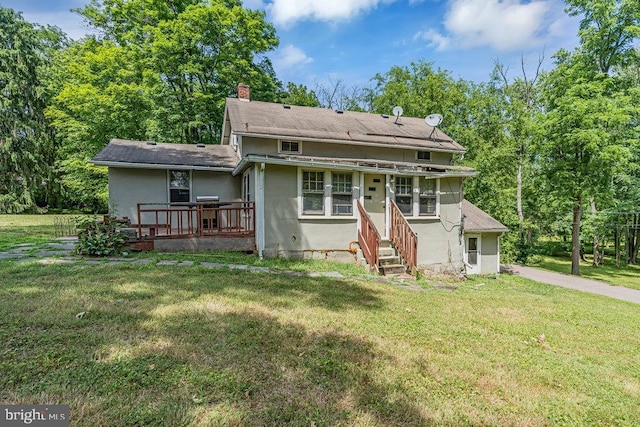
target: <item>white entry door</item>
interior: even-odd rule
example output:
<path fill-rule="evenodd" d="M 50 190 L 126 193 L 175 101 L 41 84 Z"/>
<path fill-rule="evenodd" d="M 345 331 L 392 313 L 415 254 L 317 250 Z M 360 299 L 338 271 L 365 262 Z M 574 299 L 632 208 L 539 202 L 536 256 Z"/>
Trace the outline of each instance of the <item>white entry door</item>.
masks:
<path fill-rule="evenodd" d="M 466 266 L 466 270 L 467 274 L 480 274 L 480 267 L 481 255 L 480 250 L 481 240 L 479 235 L 465 235 L 465 244 L 466 242 L 464 259 Z"/>
<path fill-rule="evenodd" d="M 385 175 L 379 174 L 364 174 L 364 201 L 363 206 L 371 218 L 377 230 L 383 238 L 385 235 L 385 211 L 386 189 L 386 180 Z"/>

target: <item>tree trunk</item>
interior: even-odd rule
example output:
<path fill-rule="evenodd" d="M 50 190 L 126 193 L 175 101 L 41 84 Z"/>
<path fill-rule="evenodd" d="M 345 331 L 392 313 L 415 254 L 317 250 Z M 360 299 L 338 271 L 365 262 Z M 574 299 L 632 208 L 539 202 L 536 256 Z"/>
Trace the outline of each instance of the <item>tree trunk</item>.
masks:
<path fill-rule="evenodd" d="M 591 212 L 594 220 L 593 239 L 593 266 L 597 266 L 602 264 L 602 259 L 599 250 L 599 239 L 598 232 L 596 228 L 595 224 L 597 224 L 596 215 L 597 214 L 595 201 L 592 196 L 590 200 Z"/>
<path fill-rule="evenodd" d="M 633 240 L 634 243 L 632 248 L 631 263 L 636 264 L 637 260 L 638 253 L 640 246 L 640 217 L 636 214 L 634 217 L 634 229 L 632 230 Z"/>
<path fill-rule="evenodd" d="M 517 171 L 517 213 L 521 228 L 524 221 L 524 217 L 522 207 L 522 162 L 520 161 L 518 162 Z"/>
<path fill-rule="evenodd" d="M 572 259 L 571 274 L 579 276 L 580 274 L 580 231 L 582 212 L 582 196 L 577 196 L 575 202 L 573 209 L 572 241 Z"/>
<path fill-rule="evenodd" d="M 614 237 L 615 255 L 615 259 L 616 267 L 619 268 L 621 267 L 620 238 L 620 234 L 619 229 L 617 223 L 614 230 Z"/>

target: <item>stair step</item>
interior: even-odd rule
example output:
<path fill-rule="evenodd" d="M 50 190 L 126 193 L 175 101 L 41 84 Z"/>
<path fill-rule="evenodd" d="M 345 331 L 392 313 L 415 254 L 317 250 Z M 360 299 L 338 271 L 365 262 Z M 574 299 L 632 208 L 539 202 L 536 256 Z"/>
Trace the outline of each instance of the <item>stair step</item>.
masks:
<path fill-rule="evenodd" d="M 390 275 L 394 274 L 394 275 L 406 273 L 406 268 L 404 265 L 400 264 L 393 264 L 389 265 L 381 265 L 380 268 L 382 274 L 385 275 Z"/>
<path fill-rule="evenodd" d="M 387 248 L 380 248 L 379 251 L 379 255 L 380 257 L 387 256 L 396 256 L 396 251 L 393 247 L 389 247 Z"/>
<path fill-rule="evenodd" d="M 393 256 L 380 256 L 379 259 L 379 264 L 382 265 L 392 265 L 401 264 L 401 262 L 400 257 L 396 255 L 391 255 Z"/>
<path fill-rule="evenodd" d="M 381 239 L 379 243 L 379 247 L 382 248 L 393 248 L 393 244 L 392 244 L 391 240 L 387 239 Z"/>

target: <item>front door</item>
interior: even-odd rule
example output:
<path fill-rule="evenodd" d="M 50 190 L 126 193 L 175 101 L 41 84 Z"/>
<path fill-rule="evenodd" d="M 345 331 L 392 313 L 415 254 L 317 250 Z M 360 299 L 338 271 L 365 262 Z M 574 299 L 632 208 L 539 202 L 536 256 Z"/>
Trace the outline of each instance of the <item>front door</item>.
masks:
<path fill-rule="evenodd" d="M 381 174 L 364 174 L 364 202 L 363 206 L 371 218 L 376 228 L 381 236 L 385 237 L 385 215 L 386 185 L 385 176 Z"/>
<path fill-rule="evenodd" d="M 466 268 L 467 274 L 480 274 L 480 240 L 479 236 L 475 235 L 470 235 L 465 237 L 466 242 L 465 258 Z"/>

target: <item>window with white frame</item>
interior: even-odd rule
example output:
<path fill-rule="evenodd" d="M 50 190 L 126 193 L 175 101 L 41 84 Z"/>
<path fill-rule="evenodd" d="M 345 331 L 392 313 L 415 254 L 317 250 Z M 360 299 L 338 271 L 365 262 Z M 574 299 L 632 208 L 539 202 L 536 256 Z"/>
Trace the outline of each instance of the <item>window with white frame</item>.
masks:
<path fill-rule="evenodd" d="M 437 184 L 435 179 L 425 179 L 419 178 L 419 215 L 429 215 L 434 216 L 436 215 L 437 197 L 436 190 L 437 192 Z"/>
<path fill-rule="evenodd" d="M 301 145 L 299 141 L 295 141 L 281 140 L 280 143 L 280 150 L 278 150 L 282 153 L 291 153 L 300 154 L 301 152 Z"/>
<path fill-rule="evenodd" d="M 171 203 L 180 202 L 190 202 L 190 175 L 189 171 L 175 170 L 171 170 L 169 173 L 169 194 Z"/>
<path fill-rule="evenodd" d="M 353 212 L 352 192 L 353 186 L 353 173 L 334 173 L 332 175 L 332 215 L 347 215 L 351 216 Z"/>
<path fill-rule="evenodd" d="M 438 216 L 438 179 L 426 179 L 423 177 L 416 177 L 396 176 L 394 180 L 395 182 L 395 200 L 396 204 L 402 213 L 407 216 Z"/>
<path fill-rule="evenodd" d="M 302 171 L 302 213 L 305 215 L 323 215 L 324 213 L 324 171 Z"/>
<path fill-rule="evenodd" d="M 396 204 L 402 213 L 406 215 L 413 215 L 413 177 L 409 177 L 397 176 L 395 179 L 395 200 Z"/>

